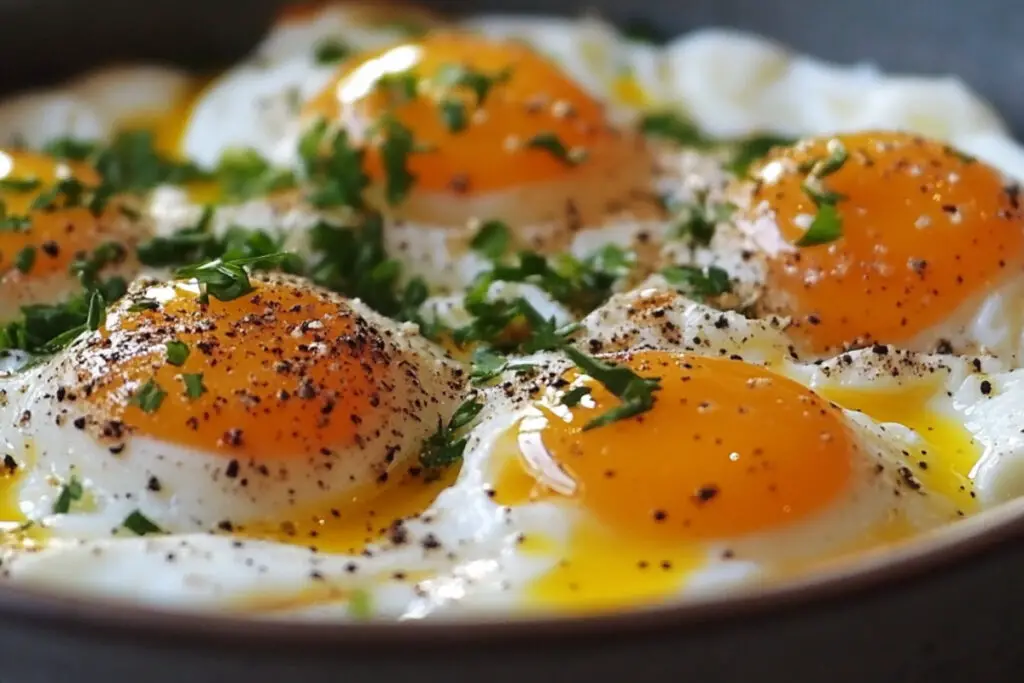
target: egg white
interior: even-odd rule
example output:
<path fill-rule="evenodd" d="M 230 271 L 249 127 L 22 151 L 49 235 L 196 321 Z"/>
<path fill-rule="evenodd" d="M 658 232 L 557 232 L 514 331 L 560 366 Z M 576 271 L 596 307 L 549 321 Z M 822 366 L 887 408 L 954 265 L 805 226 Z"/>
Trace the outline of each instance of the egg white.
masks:
<path fill-rule="evenodd" d="M 18 487 L 19 508 L 28 520 L 43 520 L 54 533 L 75 538 L 108 536 L 136 508 L 167 531 L 182 532 L 213 529 L 225 519 L 235 525 L 270 518 L 285 518 L 297 504 L 305 510 L 319 501 L 324 504 L 362 486 L 372 484 L 379 475 L 386 445 L 394 446 L 398 465 L 412 463 L 423 439 L 454 410 L 463 370 L 408 328 L 372 312 L 358 301 L 345 302 L 338 296 L 339 311 L 353 310 L 357 328 L 373 330 L 392 362 L 383 384 L 391 389 L 381 406 L 417 405 L 415 418 L 398 410 L 392 415 L 362 415 L 367 435 L 385 433 L 384 441 L 365 435 L 365 446 L 331 447 L 333 455 L 272 462 L 268 473 L 258 474 L 253 463 L 242 460 L 238 476 L 225 475 L 230 458 L 128 431 L 117 443 L 99 444 L 91 430 L 76 426 L 76 420 L 92 417 L 87 407 L 69 397 L 81 393 L 82 377 L 98 377 L 107 371 L 98 332 L 85 335 L 52 359 L 0 382 L 5 398 L 0 414 L 8 448 L 26 462 Z M 51 517 L 49 513 L 62 488 L 74 476 L 83 482 L 92 502 L 89 512 Z M 173 287 L 141 281 L 107 317 L 107 328 L 116 329 L 117 321 L 140 298 L 162 301 L 175 295 Z M 291 336 L 315 334 L 297 329 L 277 331 Z M 152 476 L 161 484 L 157 492 L 146 488 Z M 420 394 L 432 397 L 431 401 L 414 400 Z"/>
<path fill-rule="evenodd" d="M 136 65 L 99 70 L 53 88 L 32 91 L 4 99 L 0 104 L 0 143 L 40 148 L 53 139 L 67 137 L 91 140 L 107 140 L 125 125 L 155 119 L 188 99 L 193 87 L 193 78 L 180 70 L 154 65 Z"/>

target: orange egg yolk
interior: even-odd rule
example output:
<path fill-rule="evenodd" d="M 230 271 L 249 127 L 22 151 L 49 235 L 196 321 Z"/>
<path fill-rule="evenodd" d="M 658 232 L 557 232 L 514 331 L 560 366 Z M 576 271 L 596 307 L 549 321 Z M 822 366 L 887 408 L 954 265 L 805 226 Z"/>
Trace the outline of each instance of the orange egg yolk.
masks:
<path fill-rule="evenodd" d="M 590 377 L 566 377 L 573 385 L 591 388 L 591 394 L 571 409 L 554 400 L 538 404 L 534 414 L 521 420 L 517 437 L 521 461 L 543 491 L 575 498 L 607 527 L 636 541 L 678 542 L 687 540 L 733 538 L 798 522 L 837 502 L 850 485 L 857 447 L 839 409 L 796 382 L 744 362 L 644 350 L 612 361 L 624 364 L 643 377 L 660 377 L 662 386 L 650 411 L 587 431 L 582 428 L 590 419 L 620 405 L 620 401 Z"/>
<path fill-rule="evenodd" d="M 823 353 L 851 346 L 902 342 L 939 323 L 962 305 L 1019 272 L 1024 262 L 1024 223 L 1015 187 L 1008 188 L 997 171 L 938 142 L 907 134 L 874 132 L 810 140 L 773 152 L 758 170 L 750 208 L 739 220 L 768 255 L 768 273 L 762 305 L 767 312 L 791 316 L 794 335 L 813 351 Z M 834 205 L 841 233 L 826 243 L 797 247 L 819 210 L 806 187 L 812 164 L 828 159 L 840 146 L 848 157 L 838 170 L 820 179 L 826 190 L 838 194 Z"/>
<path fill-rule="evenodd" d="M 140 434 L 169 443 L 235 458 L 268 461 L 330 454 L 332 450 L 360 444 L 364 437 L 362 423 L 390 406 L 384 374 L 391 360 L 380 339 L 355 313 L 332 298 L 296 284 L 253 282 L 254 292 L 227 302 L 212 297 L 203 305 L 194 285 L 179 283 L 164 289 L 170 293 L 157 309 L 110 315 L 92 354 L 100 356 L 93 379 L 83 392 L 104 420 L 98 423 L 102 430 Z M 181 344 L 189 351 L 183 362 L 175 364 L 170 345 Z"/>
<path fill-rule="evenodd" d="M 496 41 L 470 35 L 440 33 L 397 46 L 343 66 L 337 79 L 306 105 L 303 117 L 341 123 L 354 141 L 371 139 L 374 128 L 387 113 L 408 129 L 420 150 L 408 156 L 408 170 L 416 177 L 416 189 L 461 194 L 483 193 L 571 177 L 580 168 L 617 153 L 620 134 L 607 124 L 603 107 L 549 61 L 522 43 Z M 380 144 L 366 146 L 367 173 L 378 182 L 386 175 Z M 453 108 L 465 112 L 464 128 L 452 129 L 444 112 Z M 415 93 L 402 92 L 401 78 L 411 75 Z M 565 153 L 553 153 L 542 141 L 555 141 Z M 486 93 L 477 92 L 471 83 L 486 81 Z"/>
<path fill-rule="evenodd" d="M 48 209 L 32 208 L 33 202 L 42 194 L 50 190 L 58 180 L 74 177 L 87 186 L 99 185 L 100 178 L 93 169 L 84 164 L 60 161 L 37 153 L 0 151 L 0 200 L 2 204 L 4 225 L 0 227 L 0 286 L 11 286 L 27 278 L 34 278 L 67 273 L 70 265 L 77 255 L 92 252 L 103 240 L 104 216 L 95 216 L 88 208 L 82 206 Z"/>

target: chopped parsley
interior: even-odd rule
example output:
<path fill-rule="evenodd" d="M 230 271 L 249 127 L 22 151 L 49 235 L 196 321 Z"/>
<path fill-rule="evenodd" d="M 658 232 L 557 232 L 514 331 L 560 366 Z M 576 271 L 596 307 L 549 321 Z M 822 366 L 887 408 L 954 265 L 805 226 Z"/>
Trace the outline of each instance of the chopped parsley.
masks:
<path fill-rule="evenodd" d="M 34 177 L 28 178 L 15 178 L 7 177 L 0 179 L 0 191 L 5 191 L 17 193 L 27 193 L 39 189 L 43 183 L 39 179 Z"/>
<path fill-rule="evenodd" d="M 221 301 L 232 301 L 253 291 L 247 268 L 259 266 L 267 267 L 279 264 L 288 259 L 290 255 L 284 251 L 251 257 L 228 260 L 218 258 L 209 262 L 194 266 L 189 266 L 177 269 L 174 274 L 175 279 L 193 279 L 200 285 L 200 301 L 206 303 L 210 295 Z"/>
<path fill-rule="evenodd" d="M 416 98 L 419 87 L 419 77 L 411 70 L 385 73 L 378 78 L 375 84 L 375 90 L 384 94 L 391 106 L 398 105 L 411 101 Z"/>
<path fill-rule="evenodd" d="M 138 510 L 135 510 L 126 517 L 122 523 L 122 527 L 139 536 L 166 533 L 162 529 L 146 516 Z"/>
<path fill-rule="evenodd" d="M 848 159 L 848 152 L 838 139 L 831 139 L 827 146 L 829 153 L 827 157 L 809 162 L 806 166 L 807 177 L 802 186 L 803 190 L 817 207 L 817 211 L 808 228 L 795 244 L 800 247 L 809 247 L 828 243 L 841 238 L 843 233 L 842 218 L 836 206 L 838 202 L 847 198 L 843 195 L 828 189 L 824 184 L 824 179 L 841 169 Z"/>
<path fill-rule="evenodd" d="M 14 261 L 15 268 L 23 273 L 29 273 L 32 269 L 36 261 L 36 256 L 37 252 L 36 247 L 29 245 L 20 250 L 15 256 Z"/>
<path fill-rule="evenodd" d="M 582 400 L 582 399 L 592 394 L 592 388 L 585 386 L 578 386 L 571 389 L 564 394 L 561 399 L 561 404 L 570 407 L 576 407 Z"/>
<path fill-rule="evenodd" d="M 141 193 L 163 184 L 181 185 L 189 182 L 208 179 L 210 175 L 191 162 L 174 160 L 156 150 L 154 133 L 146 130 L 132 130 L 119 133 L 109 144 L 72 138 L 60 138 L 50 142 L 44 147 L 44 151 L 60 158 L 89 162 L 98 171 L 103 181 L 103 186 L 107 192 Z"/>
<path fill-rule="evenodd" d="M 613 395 L 622 400 L 619 405 L 588 421 L 583 427 L 583 432 L 596 428 L 649 411 L 654 405 L 656 392 L 660 389 L 660 378 L 643 378 L 625 366 L 615 365 L 590 356 L 569 345 L 565 345 L 563 351 L 583 372 L 601 384 Z"/>
<path fill-rule="evenodd" d="M 809 227 L 795 244 L 800 247 L 807 247 L 830 243 L 842 237 L 843 233 L 842 219 L 835 204 L 821 204 Z"/>
<path fill-rule="evenodd" d="M 120 278 L 113 278 L 98 285 L 96 289 L 81 293 L 59 304 L 37 304 L 21 307 L 21 317 L 0 327 L 0 350 L 19 349 L 33 354 L 52 353 L 63 348 L 94 325 L 98 328 L 102 323 L 105 302 L 112 302 L 123 296 L 127 284 Z"/>
<path fill-rule="evenodd" d="M 194 400 L 198 398 L 208 390 L 203 383 L 203 373 L 183 373 L 182 378 L 185 385 L 185 393 L 188 398 Z"/>
<path fill-rule="evenodd" d="M 791 138 L 768 134 L 752 136 L 734 143 L 732 151 L 732 157 L 727 166 L 730 171 L 737 176 L 742 177 L 746 176 L 751 165 L 764 157 L 775 147 L 791 145 L 796 141 Z"/>
<path fill-rule="evenodd" d="M 711 144 L 710 140 L 705 136 L 693 122 L 674 112 L 663 111 L 649 113 L 643 116 L 640 122 L 640 131 L 646 135 L 671 141 L 681 146 L 704 148 Z"/>
<path fill-rule="evenodd" d="M 471 248 L 490 259 L 494 260 L 500 258 L 507 250 L 511 241 L 511 234 L 509 228 L 504 222 L 496 220 L 488 220 L 482 224 L 470 244 Z"/>
<path fill-rule="evenodd" d="M 690 295 L 703 299 L 722 295 L 732 290 L 732 284 L 728 272 L 717 266 L 710 266 L 705 269 L 689 265 L 680 265 L 663 268 L 661 273 L 668 283 Z"/>
<path fill-rule="evenodd" d="M 575 166 L 586 159 L 586 150 L 579 148 L 567 149 L 559 137 L 551 132 L 541 132 L 526 140 L 524 146 L 529 149 L 538 149 L 546 151 L 557 160 L 569 166 Z"/>
<path fill-rule="evenodd" d="M 697 202 L 685 205 L 679 213 L 675 233 L 678 238 L 687 239 L 692 245 L 706 246 L 710 244 L 716 231 L 717 224 L 728 219 L 736 209 L 735 205 L 728 203 L 705 203 L 704 198 L 698 198 Z"/>
<path fill-rule="evenodd" d="M 134 405 L 140 408 L 144 413 L 154 413 L 160 408 L 167 393 L 156 383 L 155 379 L 151 378 L 134 392 L 130 400 L 130 405 Z"/>
<path fill-rule="evenodd" d="M 506 68 L 493 73 L 487 73 L 457 64 L 443 64 L 437 71 L 433 79 L 434 83 L 442 89 L 465 88 L 471 91 L 475 98 L 476 106 L 481 107 L 485 102 L 490 92 L 495 86 L 506 82 L 510 79 L 512 72 L 511 68 Z"/>
<path fill-rule="evenodd" d="M 420 464 L 427 469 L 437 469 L 453 465 L 461 459 L 468 440 L 467 436 L 459 436 L 460 431 L 471 423 L 483 409 L 484 404 L 470 399 L 460 404 L 446 425 L 440 418 L 436 432 L 427 438 L 424 443 L 419 458 Z"/>
<path fill-rule="evenodd" d="M 318 64 L 325 65 L 334 64 L 340 62 L 352 54 L 352 50 L 346 43 L 335 37 L 327 37 L 318 41 L 314 47 L 314 59 Z"/>
<path fill-rule="evenodd" d="M 63 485 L 57 498 L 53 503 L 52 510 L 53 514 L 63 514 L 68 513 L 73 503 L 82 499 L 84 493 L 84 489 L 82 484 L 76 476 L 72 475 L 69 479 L 67 483 Z"/>
<path fill-rule="evenodd" d="M 100 290 L 91 290 L 90 295 L 85 324 L 86 329 L 90 331 L 96 331 L 103 325 L 106 319 L 106 302 Z"/>
<path fill-rule="evenodd" d="M 458 100 L 445 98 L 440 101 L 438 106 L 442 120 L 448 130 L 453 133 L 458 133 L 466 128 L 468 120 L 466 109 L 464 104 Z"/>
<path fill-rule="evenodd" d="M 166 359 L 169 364 L 180 367 L 186 362 L 190 354 L 190 349 L 186 344 L 178 340 L 173 340 L 166 343 Z"/>
<path fill-rule="evenodd" d="M 222 155 L 215 170 L 215 176 L 224 194 L 224 198 L 230 201 L 242 201 L 255 197 L 261 197 L 273 192 L 295 187 L 296 181 L 294 174 L 289 170 L 274 168 L 262 155 L 250 148 L 228 149 Z"/>
<path fill-rule="evenodd" d="M 326 121 L 320 119 L 307 130 L 300 139 L 298 148 L 299 158 L 305 175 L 311 189 L 307 196 L 308 201 L 317 208 L 345 206 L 360 210 L 363 206 L 362 193 L 370 182 L 363 169 L 364 152 L 350 144 L 346 131 L 342 129 L 329 130 Z"/>
<path fill-rule="evenodd" d="M 380 152 L 385 174 L 385 198 L 389 205 L 393 206 L 402 202 L 414 183 L 416 177 L 408 170 L 408 157 L 418 150 L 411 131 L 393 116 L 384 114 L 376 124 L 381 135 Z"/>

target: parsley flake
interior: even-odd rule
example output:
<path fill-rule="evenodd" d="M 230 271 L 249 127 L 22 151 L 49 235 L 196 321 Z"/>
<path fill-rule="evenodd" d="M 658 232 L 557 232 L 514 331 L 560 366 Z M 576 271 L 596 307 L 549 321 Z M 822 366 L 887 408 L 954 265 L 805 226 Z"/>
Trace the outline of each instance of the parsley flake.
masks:
<path fill-rule="evenodd" d="M 468 121 L 465 105 L 460 101 L 453 99 L 446 98 L 441 100 L 438 106 L 442 120 L 448 130 L 453 133 L 458 133 L 466 128 Z"/>
<path fill-rule="evenodd" d="M 376 125 L 384 138 L 379 147 L 385 173 L 385 197 L 388 204 L 393 206 L 402 202 L 414 183 L 416 177 L 408 170 L 408 157 L 413 153 L 418 151 L 411 130 L 398 121 L 393 115 L 383 115 Z"/>
<path fill-rule="evenodd" d="M 500 258 L 509 247 L 511 240 L 510 228 L 504 222 L 497 220 L 488 220 L 482 224 L 470 244 L 472 249 L 492 260 Z"/>
<path fill-rule="evenodd" d="M 165 531 L 137 509 L 128 515 L 122 523 L 122 527 L 139 536 L 143 536 L 153 534 L 160 534 L 165 533 Z"/>
<path fill-rule="evenodd" d="M 680 265 L 663 268 L 661 273 L 669 284 L 691 295 L 702 299 L 721 295 L 732 291 L 732 284 L 728 272 L 717 266 L 710 266 L 705 269 L 689 265 Z"/>
<path fill-rule="evenodd" d="M 570 407 L 576 407 L 582 400 L 582 399 L 592 394 L 592 388 L 585 386 L 577 386 L 564 393 L 561 399 L 561 404 Z"/>
<path fill-rule="evenodd" d="M 809 227 L 795 244 L 800 247 L 808 247 L 829 243 L 841 238 L 843 233 L 841 217 L 835 204 L 821 204 Z"/>
<path fill-rule="evenodd" d="M 185 385 L 185 393 L 188 398 L 193 400 L 198 398 L 208 390 L 203 383 L 203 373 L 183 373 L 182 378 Z"/>
<path fill-rule="evenodd" d="M 136 390 L 129 403 L 138 407 L 145 413 L 153 413 L 158 410 L 167 394 L 156 382 L 152 378 Z"/>
<path fill-rule="evenodd" d="M 27 273 L 31 271 L 36 261 L 37 252 L 36 247 L 29 245 L 20 250 L 15 256 L 14 261 L 15 266 L 21 273 Z"/>
<path fill-rule="evenodd" d="M 512 71 L 509 67 L 493 73 L 487 73 L 475 70 L 459 64 L 442 64 L 433 78 L 434 83 L 442 89 L 459 88 L 469 89 L 475 96 L 476 106 L 480 107 L 484 104 L 491 90 L 496 86 L 507 82 L 511 77 Z"/>
<path fill-rule="evenodd" d="M 166 359 L 169 364 L 180 367 L 186 362 L 190 354 L 190 349 L 186 344 L 178 340 L 173 340 L 166 343 Z"/>
<path fill-rule="evenodd" d="M 352 49 L 347 44 L 335 37 L 326 37 L 318 42 L 314 47 L 314 59 L 317 64 L 326 65 L 334 64 L 342 61 L 352 53 Z"/>
<path fill-rule="evenodd" d="M 39 189 L 43 183 L 39 179 L 34 177 L 28 178 L 14 178 L 8 177 L 0 179 L 0 191 L 7 191 L 17 193 L 27 193 Z"/>
<path fill-rule="evenodd" d="M 578 165 L 586 159 L 586 150 L 579 148 L 567 149 L 559 137 L 551 132 L 541 132 L 528 139 L 525 143 L 525 148 L 544 150 L 561 162 L 570 166 Z"/>
<path fill-rule="evenodd" d="M 67 483 L 63 485 L 57 498 L 53 503 L 52 510 L 53 514 L 63 514 L 68 513 L 73 503 L 79 501 L 83 497 L 84 491 L 83 485 L 76 476 L 72 475 L 69 479 Z"/>
<path fill-rule="evenodd" d="M 660 378 L 643 378 L 625 366 L 612 364 L 590 356 L 567 344 L 563 349 L 564 353 L 587 375 L 604 386 L 610 393 L 622 401 L 619 405 L 588 421 L 583 427 L 583 432 L 650 411 L 655 402 L 655 394 L 660 388 Z"/>
<path fill-rule="evenodd" d="M 437 431 L 425 440 L 419 459 L 422 466 L 429 469 L 438 469 L 452 465 L 460 460 L 467 444 L 468 438 L 464 436 L 459 437 L 458 433 L 472 422 L 483 409 L 485 404 L 470 399 L 459 405 L 446 425 L 439 417 Z"/>

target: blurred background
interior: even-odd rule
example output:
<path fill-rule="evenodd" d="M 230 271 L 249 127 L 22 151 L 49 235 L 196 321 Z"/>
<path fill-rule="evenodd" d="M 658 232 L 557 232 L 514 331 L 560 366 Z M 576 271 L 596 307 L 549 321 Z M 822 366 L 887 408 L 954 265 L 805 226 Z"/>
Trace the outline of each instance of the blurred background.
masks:
<path fill-rule="evenodd" d="M 870 60 L 887 69 L 925 73 L 956 73 L 977 89 L 1011 119 L 1018 134 L 1024 133 L 1024 13 L 1018 0 L 777 0 L 426 0 L 419 4 L 444 12 L 489 12 L 502 11 L 577 14 L 590 10 L 626 25 L 641 23 L 667 36 L 701 25 L 726 25 L 756 31 L 779 39 L 801 51 L 843 62 Z M 241 57 L 254 45 L 286 0 L 0 0 L 0 89 L 8 91 L 60 79 L 97 65 L 130 60 L 153 60 L 182 64 L 204 71 Z"/>

